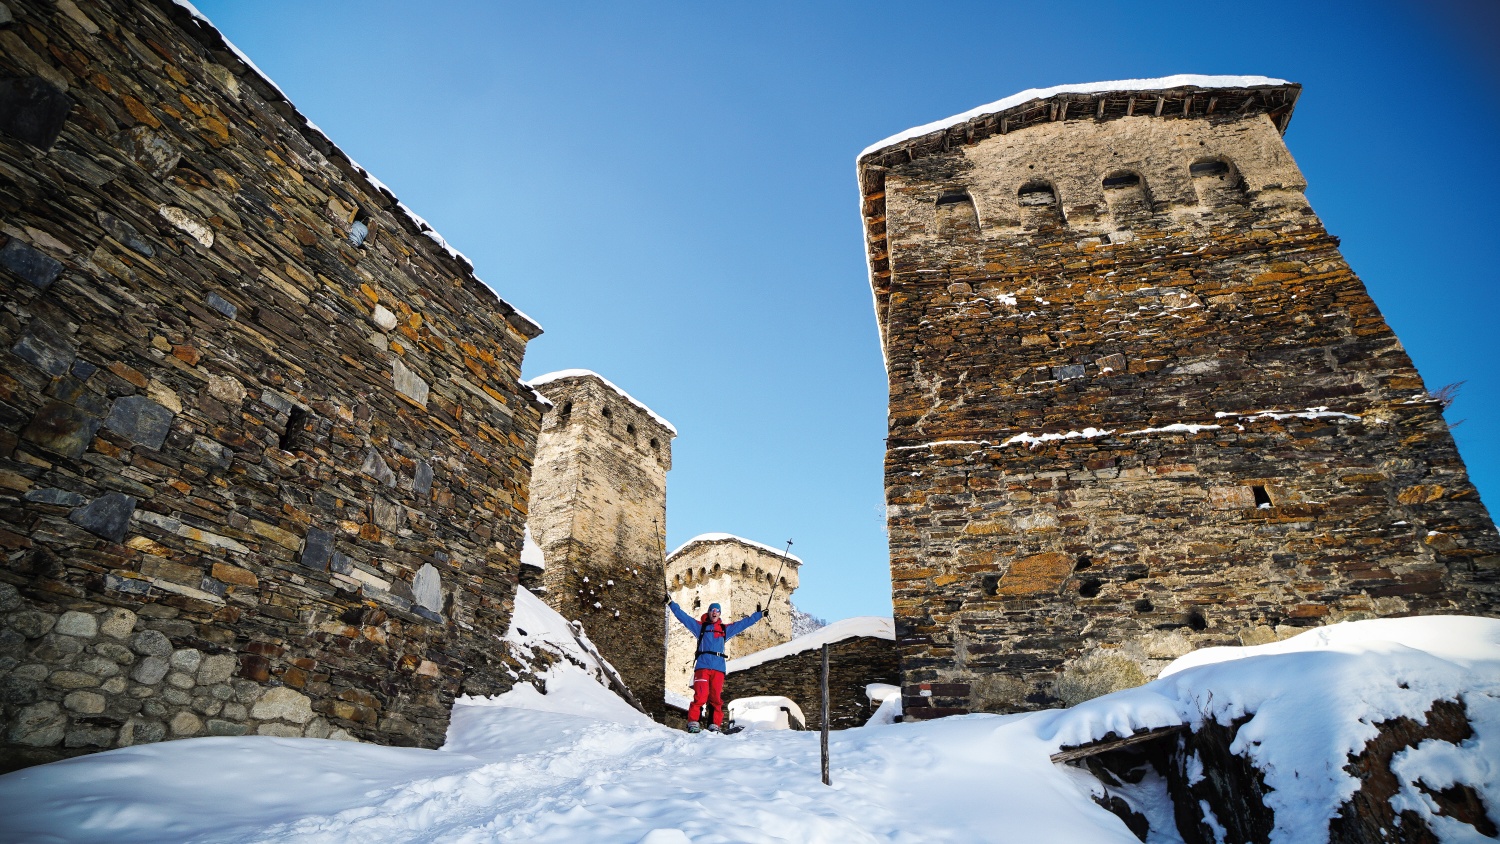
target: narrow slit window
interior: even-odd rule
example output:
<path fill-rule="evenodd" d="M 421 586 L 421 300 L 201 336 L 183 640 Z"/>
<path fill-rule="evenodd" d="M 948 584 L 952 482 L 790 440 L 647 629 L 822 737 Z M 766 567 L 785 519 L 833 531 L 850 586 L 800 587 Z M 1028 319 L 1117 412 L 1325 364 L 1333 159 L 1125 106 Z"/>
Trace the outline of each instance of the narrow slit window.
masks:
<path fill-rule="evenodd" d="M 1262 509 L 1268 509 L 1272 507 L 1272 501 L 1265 487 L 1261 485 L 1253 485 L 1252 490 L 1256 507 Z"/>
<path fill-rule="evenodd" d="M 285 452 L 295 452 L 306 447 L 309 439 L 307 435 L 311 420 L 311 415 L 308 410 L 294 405 L 288 415 L 288 420 L 285 428 L 279 439 L 279 447 Z"/>

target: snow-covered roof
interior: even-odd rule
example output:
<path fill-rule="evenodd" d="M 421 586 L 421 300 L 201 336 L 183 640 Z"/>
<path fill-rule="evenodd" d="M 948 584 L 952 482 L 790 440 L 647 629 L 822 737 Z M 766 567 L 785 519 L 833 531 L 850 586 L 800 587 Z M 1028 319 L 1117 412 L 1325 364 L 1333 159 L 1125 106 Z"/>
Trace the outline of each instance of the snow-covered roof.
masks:
<path fill-rule="evenodd" d="M 423 218 L 398 199 L 390 188 L 364 168 L 334 142 L 320 127 L 304 116 L 282 89 L 200 11 L 188 0 L 172 0 L 176 5 L 188 13 L 194 21 L 217 36 L 223 43 L 250 71 L 292 106 L 292 113 L 303 122 L 303 132 L 316 136 L 332 150 L 346 159 L 354 172 L 364 179 L 376 195 L 385 195 L 400 213 L 408 219 L 419 233 L 440 247 L 464 268 L 467 274 L 493 295 L 505 311 L 512 313 L 523 323 L 521 327 L 533 337 L 541 334 L 544 330 L 536 321 L 507 301 L 474 273 L 472 261 L 454 247 Z M 295 126 L 296 120 L 288 116 L 288 121 Z"/>
<path fill-rule="evenodd" d="M 565 369 L 541 375 L 524 382 L 534 388 L 563 379 L 585 377 L 592 377 L 636 407 L 648 414 L 652 419 L 665 428 L 675 437 L 678 433 L 676 427 L 640 401 L 598 373 L 584 369 Z"/>
<path fill-rule="evenodd" d="M 545 569 L 545 558 L 543 550 L 535 541 L 527 525 L 523 533 L 523 545 L 520 560 L 523 565 L 529 565 L 541 569 Z"/>
<path fill-rule="evenodd" d="M 763 551 L 778 557 L 785 556 L 788 561 L 799 567 L 804 562 L 798 557 L 781 548 L 777 548 L 761 543 L 731 534 L 718 532 L 701 534 L 688 540 L 668 555 L 669 560 L 694 544 L 731 541 Z"/>
<path fill-rule="evenodd" d="M 818 648 L 825 644 L 831 644 L 853 638 L 866 637 L 894 640 L 894 626 L 892 617 L 878 616 L 865 616 L 841 620 L 785 643 L 728 662 L 728 672 L 734 672 L 749 669 L 764 663 Z"/>
<path fill-rule="evenodd" d="M 1157 91 L 1183 87 L 1216 88 L 1241 88 L 1290 85 L 1286 80 L 1257 76 L 1179 74 L 1160 78 L 1121 80 L 1061 85 L 1044 88 L 1028 89 L 996 101 L 944 119 L 908 129 L 873 144 L 862 151 L 858 158 L 905 141 L 945 129 L 979 116 L 996 113 L 1033 100 L 1043 99 L 1060 94 L 1084 94 L 1133 91 Z"/>

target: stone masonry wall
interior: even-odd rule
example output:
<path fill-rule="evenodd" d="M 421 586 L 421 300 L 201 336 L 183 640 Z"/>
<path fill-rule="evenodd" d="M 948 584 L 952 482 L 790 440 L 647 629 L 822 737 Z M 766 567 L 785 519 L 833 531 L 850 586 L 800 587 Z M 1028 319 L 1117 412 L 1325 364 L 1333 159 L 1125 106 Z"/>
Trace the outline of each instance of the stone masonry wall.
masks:
<path fill-rule="evenodd" d="M 830 725 L 834 730 L 862 726 L 872 714 L 864 688 L 871 683 L 900 684 L 899 658 L 895 644 L 891 639 L 860 636 L 832 643 L 829 656 Z M 766 695 L 784 696 L 796 702 L 807 719 L 807 729 L 818 729 L 821 722 L 821 648 L 815 648 L 742 670 L 733 670 L 727 675 L 723 697 L 726 703 L 738 698 Z"/>
<path fill-rule="evenodd" d="M 792 640 L 791 595 L 799 585 L 800 560 L 789 555 L 783 567 L 782 556 L 764 547 L 718 533 L 690 540 L 671 555 L 666 564 L 671 593 L 679 605 L 696 618 L 701 617 L 712 603 L 720 603 L 723 618 L 731 622 L 765 608 L 770 597 L 769 615 L 730 640 L 725 648 L 729 659 L 735 659 Z M 697 640 L 677 620 L 669 615 L 667 641 L 667 689 L 691 696 L 693 667 L 696 657 Z M 772 584 L 780 571 L 780 583 L 772 597 Z"/>
<path fill-rule="evenodd" d="M 513 678 L 499 645 L 512 611 L 532 451 L 542 406 L 518 378 L 525 344 L 541 330 L 510 308 L 401 210 L 225 45 L 218 33 L 174 4 L 117 0 L 10 0 L 0 31 L 0 532 L 0 755 L 6 769 L 96 750 L 179 737 L 246 734 L 347 738 L 436 748 L 443 740 L 451 702 L 458 693 L 502 693 Z"/>
<path fill-rule="evenodd" d="M 1233 91 L 1142 93 L 1109 95 L 1024 106 L 1036 124 L 977 140 L 973 124 L 955 129 L 921 154 L 877 155 L 862 164 L 867 231 L 890 252 L 872 257 L 891 388 L 886 483 L 895 612 L 906 716 L 921 718 L 978 710 L 1009 711 L 1068 704 L 1154 677 L 1166 661 L 1197 646 L 1263 642 L 1301 627 L 1373 616 L 1496 612 L 1500 540 L 1468 477 L 1440 412 L 1405 352 L 1301 194 L 1305 183 L 1281 140 L 1287 110 L 1270 115 Z"/>
<path fill-rule="evenodd" d="M 666 475 L 671 466 L 671 441 L 676 432 L 592 373 L 553 380 L 536 379 L 537 387 L 554 405 L 545 416 L 537 446 L 529 527 L 545 558 L 543 599 L 565 618 L 580 621 L 591 640 L 619 672 L 639 702 L 656 718 L 662 718 L 665 645 L 662 599 L 664 584 L 661 538 L 665 529 Z"/>

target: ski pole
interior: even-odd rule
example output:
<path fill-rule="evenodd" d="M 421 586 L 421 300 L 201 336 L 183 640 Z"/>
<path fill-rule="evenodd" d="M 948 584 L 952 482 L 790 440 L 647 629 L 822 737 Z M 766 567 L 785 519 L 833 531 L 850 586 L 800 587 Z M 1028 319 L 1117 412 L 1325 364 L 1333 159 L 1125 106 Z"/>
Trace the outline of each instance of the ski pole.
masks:
<path fill-rule="evenodd" d="M 771 601 L 774 597 L 774 594 L 779 583 L 780 575 L 783 569 L 793 541 L 789 539 L 776 575 L 776 577 L 773 581 L 773 587 L 767 600 L 766 609 L 766 613 L 769 613 L 771 606 Z"/>
<path fill-rule="evenodd" d="M 666 570 L 664 542 L 661 527 L 657 519 L 653 518 L 653 525 L 656 529 L 658 536 L 658 556 L 662 563 L 663 584 L 665 593 L 670 596 L 671 590 Z"/>

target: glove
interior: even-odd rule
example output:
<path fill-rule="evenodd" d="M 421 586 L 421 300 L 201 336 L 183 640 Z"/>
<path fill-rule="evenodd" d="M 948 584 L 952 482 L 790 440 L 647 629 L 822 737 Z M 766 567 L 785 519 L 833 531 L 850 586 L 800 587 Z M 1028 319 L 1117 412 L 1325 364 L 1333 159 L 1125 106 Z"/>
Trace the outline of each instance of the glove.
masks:
<path fill-rule="evenodd" d="M 668 605 L 672 602 L 672 598 L 669 592 L 664 592 L 664 605 Z"/>

